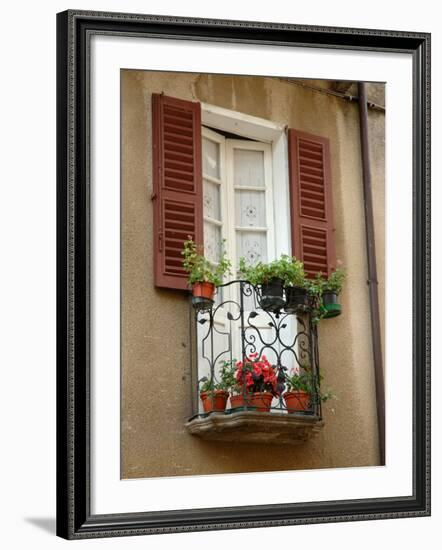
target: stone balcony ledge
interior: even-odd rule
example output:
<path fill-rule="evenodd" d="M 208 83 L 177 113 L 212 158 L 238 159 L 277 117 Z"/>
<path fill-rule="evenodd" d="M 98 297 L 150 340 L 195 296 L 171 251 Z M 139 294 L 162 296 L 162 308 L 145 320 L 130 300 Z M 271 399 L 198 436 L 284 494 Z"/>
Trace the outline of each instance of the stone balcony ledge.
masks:
<path fill-rule="evenodd" d="M 184 425 L 190 434 L 207 440 L 228 441 L 243 443 L 290 444 L 303 444 L 318 434 L 324 424 L 322 420 L 316 416 L 297 414 L 259 412 L 255 411 L 241 411 L 229 414 L 212 412 L 206 416 L 198 416 L 191 419 Z"/>

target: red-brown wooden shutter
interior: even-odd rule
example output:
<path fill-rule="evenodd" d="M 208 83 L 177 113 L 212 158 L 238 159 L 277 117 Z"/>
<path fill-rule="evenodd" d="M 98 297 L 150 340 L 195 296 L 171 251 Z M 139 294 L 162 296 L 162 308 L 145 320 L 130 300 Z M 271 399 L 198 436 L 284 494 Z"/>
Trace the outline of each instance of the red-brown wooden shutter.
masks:
<path fill-rule="evenodd" d="M 152 198 L 154 206 L 154 255 L 155 285 L 162 288 L 187 289 L 187 276 L 183 269 L 181 252 L 183 248 L 183 242 L 190 236 L 199 244 L 203 244 L 202 163 L 201 156 L 201 111 L 199 103 L 173 98 L 158 94 L 152 94 L 153 157 L 153 193 Z"/>
<path fill-rule="evenodd" d="M 304 262 L 304 266 L 307 276 L 313 278 L 318 271 L 328 276 L 336 267 L 335 242 L 333 212 L 329 139 L 309 134 L 293 129 L 289 129 L 289 153 L 292 249 L 293 255 Z"/>

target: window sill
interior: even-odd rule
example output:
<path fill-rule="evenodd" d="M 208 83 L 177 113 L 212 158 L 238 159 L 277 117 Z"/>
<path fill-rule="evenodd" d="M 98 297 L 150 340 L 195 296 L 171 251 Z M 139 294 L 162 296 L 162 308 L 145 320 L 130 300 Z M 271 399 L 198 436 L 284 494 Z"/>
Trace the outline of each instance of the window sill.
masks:
<path fill-rule="evenodd" d="M 219 413 L 212 413 L 206 416 L 198 416 L 191 419 L 185 425 L 189 433 L 206 440 L 229 441 L 244 443 L 287 444 L 294 445 L 305 443 L 317 435 L 325 423 L 316 416 L 312 416 L 282 413 L 271 413 L 252 411 L 241 411 L 229 414 Z"/>

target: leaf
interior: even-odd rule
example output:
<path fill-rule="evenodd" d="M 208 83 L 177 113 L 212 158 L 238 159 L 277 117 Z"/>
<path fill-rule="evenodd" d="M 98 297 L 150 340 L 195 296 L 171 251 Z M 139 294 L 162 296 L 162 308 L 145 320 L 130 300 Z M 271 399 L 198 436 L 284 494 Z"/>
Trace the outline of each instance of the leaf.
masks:
<path fill-rule="evenodd" d="M 202 325 L 206 323 L 207 321 L 207 319 L 205 318 L 203 318 L 198 321 L 201 325 Z"/>
<path fill-rule="evenodd" d="M 254 318 L 258 316 L 258 313 L 256 311 L 252 311 L 249 315 L 250 320 L 251 319 Z"/>
<path fill-rule="evenodd" d="M 232 321 L 234 320 L 233 315 L 232 316 L 231 312 L 227 312 L 227 318 Z"/>

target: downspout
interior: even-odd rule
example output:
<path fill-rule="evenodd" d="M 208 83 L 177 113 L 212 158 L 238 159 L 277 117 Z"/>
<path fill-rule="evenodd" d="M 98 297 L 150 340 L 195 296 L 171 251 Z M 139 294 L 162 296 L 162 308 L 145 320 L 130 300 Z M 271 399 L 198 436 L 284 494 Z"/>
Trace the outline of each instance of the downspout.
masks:
<path fill-rule="evenodd" d="M 381 338 L 377 271 L 374 226 L 370 163 L 369 153 L 367 96 L 365 83 L 359 81 L 358 85 L 360 130 L 364 203 L 367 260 L 368 266 L 368 278 L 372 340 L 377 413 L 379 448 L 381 465 L 385 465 L 385 404 L 382 346 Z"/>

